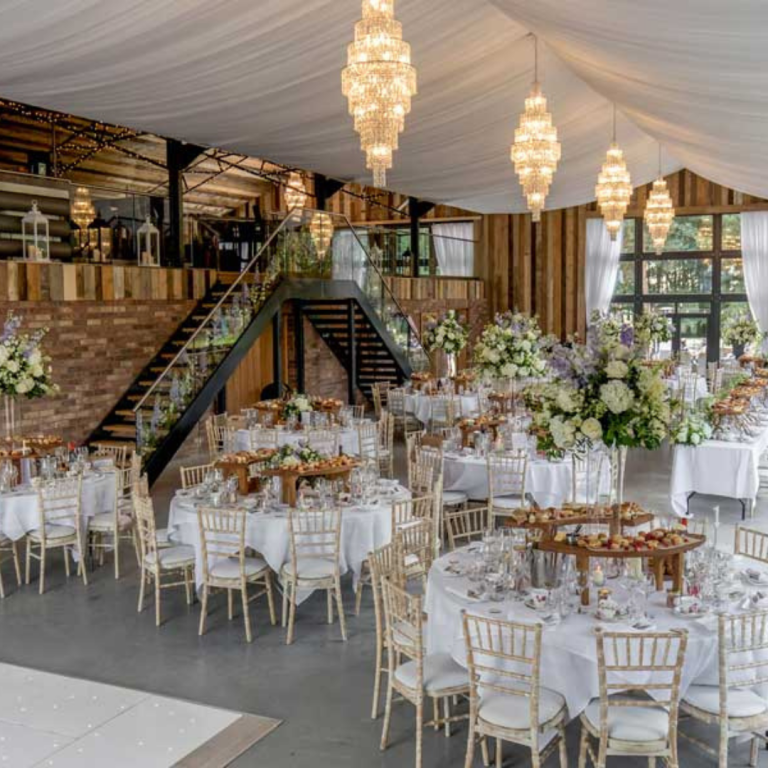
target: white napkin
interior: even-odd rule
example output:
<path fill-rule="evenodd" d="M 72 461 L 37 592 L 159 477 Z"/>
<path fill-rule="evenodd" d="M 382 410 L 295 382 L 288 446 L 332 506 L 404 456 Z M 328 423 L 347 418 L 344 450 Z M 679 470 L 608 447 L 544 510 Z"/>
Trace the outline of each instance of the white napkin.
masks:
<path fill-rule="evenodd" d="M 471 602 L 483 602 L 482 599 L 473 595 L 469 595 L 466 588 L 456 587 L 450 585 L 446 585 L 445 590 L 449 593 L 454 595 L 460 598 L 467 600 Z"/>

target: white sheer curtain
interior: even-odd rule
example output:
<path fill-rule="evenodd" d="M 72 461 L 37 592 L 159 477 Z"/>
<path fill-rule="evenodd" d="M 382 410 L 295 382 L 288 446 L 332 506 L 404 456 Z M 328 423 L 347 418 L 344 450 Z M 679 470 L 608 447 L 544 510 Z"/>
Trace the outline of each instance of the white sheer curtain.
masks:
<path fill-rule="evenodd" d="M 332 278 L 343 280 L 354 280 L 365 291 L 366 261 L 366 254 L 363 246 L 367 247 L 368 239 L 367 233 L 358 233 L 356 237 L 352 230 L 338 230 L 334 233 L 332 245 Z"/>
<path fill-rule="evenodd" d="M 432 225 L 432 231 L 436 257 L 441 275 L 446 276 L 455 276 L 470 277 L 474 276 L 474 253 L 473 226 L 471 222 L 458 222 L 456 223 L 441 223 Z"/>
<path fill-rule="evenodd" d="M 747 212 L 741 214 L 741 245 L 744 277 L 747 295 L 751 311 L 762 332 L 768 331 L 768 212 Z M 765 341 L 762 349 L 766 348 Z"/>
<path fill-rule="evenodd" d="M 591 317 L 593 311 L 598 310 L 602 313 L 608 312 L 617 279 L 624 230 L 620 230 L 615 241 L 611 240 L 602 218 L 587 219 L 586 238 L 586 255 L 585 284 L 587 320 Z"/>

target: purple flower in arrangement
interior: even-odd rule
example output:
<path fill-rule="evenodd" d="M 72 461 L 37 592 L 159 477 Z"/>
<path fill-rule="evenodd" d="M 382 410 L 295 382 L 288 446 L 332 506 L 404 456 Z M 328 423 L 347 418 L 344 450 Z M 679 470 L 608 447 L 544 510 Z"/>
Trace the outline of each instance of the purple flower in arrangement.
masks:
<path fill-rule="evenodd" d="M 620 333 L 620 340 L 623 345 L 628 347 L 632 347 L 634 343 L 634 338 L 635 334 L 633 326 L 625 323 L 622 326 Z"/>
<path fill-rule="evenodd" d="M 0 337 L 0 341 L 4 342 L 15 337 L 21 324 L 21 318 L 13 313 L 13 311 L 9 311 L 3 328 L 3 332 Z"/>

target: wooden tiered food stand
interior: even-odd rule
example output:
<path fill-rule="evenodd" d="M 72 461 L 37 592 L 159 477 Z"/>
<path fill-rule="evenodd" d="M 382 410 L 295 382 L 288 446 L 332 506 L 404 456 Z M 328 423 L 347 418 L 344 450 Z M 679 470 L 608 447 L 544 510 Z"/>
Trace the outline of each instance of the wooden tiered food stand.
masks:
<path fill-rule="evenodd" d="M 238 478 L 238 492 L 242 495 L 257 492 L 259 488 L 259 480 L 251 468 L 257 464 L 260 472 L 268 461 L 276 453 L 276 449 L 264 449 L 260 451 L 243 451 L 232 454 L 225 454 L 213 464 L 216 468 L 221 470 L 225 478 L 233 475 Z"/>
<path fill-rule="evenodd" d="M 492 435 L 492 440 L 496 442 L 499 427 L 507 422 L 506 417 L 502 416 L 493 417 L 489 416 L 481 416 L 476 418 L 471 418 L 465 419 L 459 422 L 459 427 L 462 437 L 462 447 L 468 447 L 474 438 L 474 434 L 481 431 L 490 430 Z"/>
<path fill-rule="evenodd" d="M 647 537 L 644 546 L 641 538 L 636 538 L 631 547 L 626 548 L 620 543 L 625 540 L 622 529 L 651 523 L 655 517 L 650 513 L 641 511 L 638 506 L 625 504 L 601 509 L 597 514 L 587 508 L 571 510 L 552 510 L 549 519 L 542 519 L 549 510 L 521 510 L 522 518 L 512 516 L 512 525 L 540 530 L 541 536 L 534 546 L 540 551 L 561 555 L 571 555 L 575 558 L 581 589 L 581 603 L 586 606 L 590 603 L 589 576 L 592 559 L 640 559 L 648 561 L 650 570 L 654 574 L 657 590 L 663 590 L 666 573 L 670 575 L 672 582 L 671 591 L 682 593 L 685 553 L 701 546 L 706 540 L 704 536 L 681 531 L 669 532 L 661 539 L 657 538 L 658 533 L 638 534 Z M 599 546 L 588 546 L 583 537 L 575 542 L 569 539 L 566 534 L 558 531 L 560 527 L 609 523 L 609 537 Z M 632 514 L 625 514 L 629 508 Z M 538 513 L 541 519 L 534 519 Z"/>
<path fill-rule="evenodd" d="M 323 477 L 343 480 L 348 484 L 351 471 L 362 464 L 359 460 L 348 457 L 338 457 L 347 459 L 343 464 L 316 466 L 311 463 L 303 466 L 270 468 L 263 471 L 263 475 L 281 478 L 282 496 L 282 501 L 292 507 L 296 506 L 299 482 L 304 479 Z"/>

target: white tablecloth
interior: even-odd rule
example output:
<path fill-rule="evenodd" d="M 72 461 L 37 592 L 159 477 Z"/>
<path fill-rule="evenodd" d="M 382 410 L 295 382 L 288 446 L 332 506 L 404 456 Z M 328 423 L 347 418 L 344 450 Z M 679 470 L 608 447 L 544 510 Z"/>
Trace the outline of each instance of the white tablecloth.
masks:
<path fill-rule="evenodd" d="M 340 566 L 342 574 L 352 571 L 356 585 L 369 553 L 389 543 L 392 537 L 391 518 L 391 501 L 381 501 L 375 505 L 345 508 L 342 512 L 342 524 L 340 548 Z M 287 510 L 262 513 L 252 513 L 247 515 L 246 536 L 247 545 L 260 553 L 273 571 L 279 574 L 283 566 L 290 561 L 290 541 Z M 169 516 L 169 529 L 173 529 L 174 540 L 194 547 L 196 554 L 196 581 L 199 588 L 202 581 L 202 556 L 197 515 L 194 500 L 177 496 L 171 500 Z M 400 486 L 394 498 L 408 498 L 409 492 Z M 309 596 L 310 592 L 298 598 Z"/>
<path fill-rule="evenodd" d="M 342 452 L 348 455 L 359 455 L 359 439 L 357 430 L 349 428 L 339 430 L 339 441 Z M 278 448 L 288 444 L 296 446 L 299 445 L 300 441 L 308 439 L 308 432 L 304 431 L 286 430 L 278 429 Z M 234 449 L 237 451 L 245 451 L 250 450 L 250 438 L 248 429 L 241 429 L 236 432 Z"/>
<path fill-rule="evenodd" d="M 573 614 L 555 626 L 546 626 L 542 634 L 541 684 L 559 692 L 566 698 L 570 717 L 574 718 L 585 709 L 590 700 L 599 695 L 596 646 L 594 629 L 599 624 L 590 614 Z M 429 617 L 427 624 L 427 648 L 429 653 L 448 652 L 461 666 L 466 666 L 461 611 L 492 618 L 533 623 L 538 621 L 537 613 L 520 602 L 509 600 L 499 603 L 480 602 L 460 597 L 453 590 L 464 593 L 472 585 L 465 577 L 446 574 L 443 570 L 449 557 L 463 560 L 467 555 L 462 552 L 448 554 L 436 561 L 429 575 L 425 607 Z M 717 633 L 715 619 L 686 619 L 675 616 L 666 606 L 666 594 L 659 593 L 651 598 L 650 614 L 654 616 L 655 628 L 659 631 L 680 627 L 688 628 L 689 638 L 681 685 L 683 695 L 694 680 L 698 683 L 717 684 Z M 620 625 L 604 625 L 607 631 L 614 627 L 621 632 Z"/>
<path fill-rule="evenodd" d="M 435 396 L 419 393 L 414 393 L 405 396 L 405 405 L 406 413 L 414 415 L 417 420 L 424 424 L 428 423 L 430 419 L 432 411 L 432 403 Z M 457 417 L 466 417 L 479 415 L 479 400 L 477 394 L 465 394 L 456 396 L 460 404 L 460 413 L 456 413 Z"/>
<path fill-rule="evenodd" d="M 568 460 L 553 462 L 542 459 L 533 459 L 528 462 L 526 481 L 526 489 L 541 507 L 559 506 L 570 498 L 572 489 L 572 462 Z M 468 495 L 470 499 L 479 500 L 487 499 L 489 494 L 487 460 L 481 457 L 447 454 L 444 458 L 444 489 L 452 491 L 462 491 Z"/>
<path fill-rule="evenodd" d="M 768 427 L 750 442 L 729 442 L 709 440 L 696 447 L 676 445 L 674 450 L 671 480 L 671 500 L 674 511 L 679 515 L 685 515 L 687 506 L 687 497 L 693 492 L 739 499 L 752 503 L 756 498 L 760 484 L 758 467 L 760 457 L 768 446 Z"/>
<path fill-rule="evenodd" d="M 40 527 L 37 492 L 29 487 L 6 494 L 0 495 L 0 531 L 13 540 L 20 540 L 30 531 Z M 97 514 L 113 510 L 115 497 L 115 474 L 109 470 L 83 479 L 81 498 L 81 516 L 83 525 L 87 525 L 87 520 Z"/>

